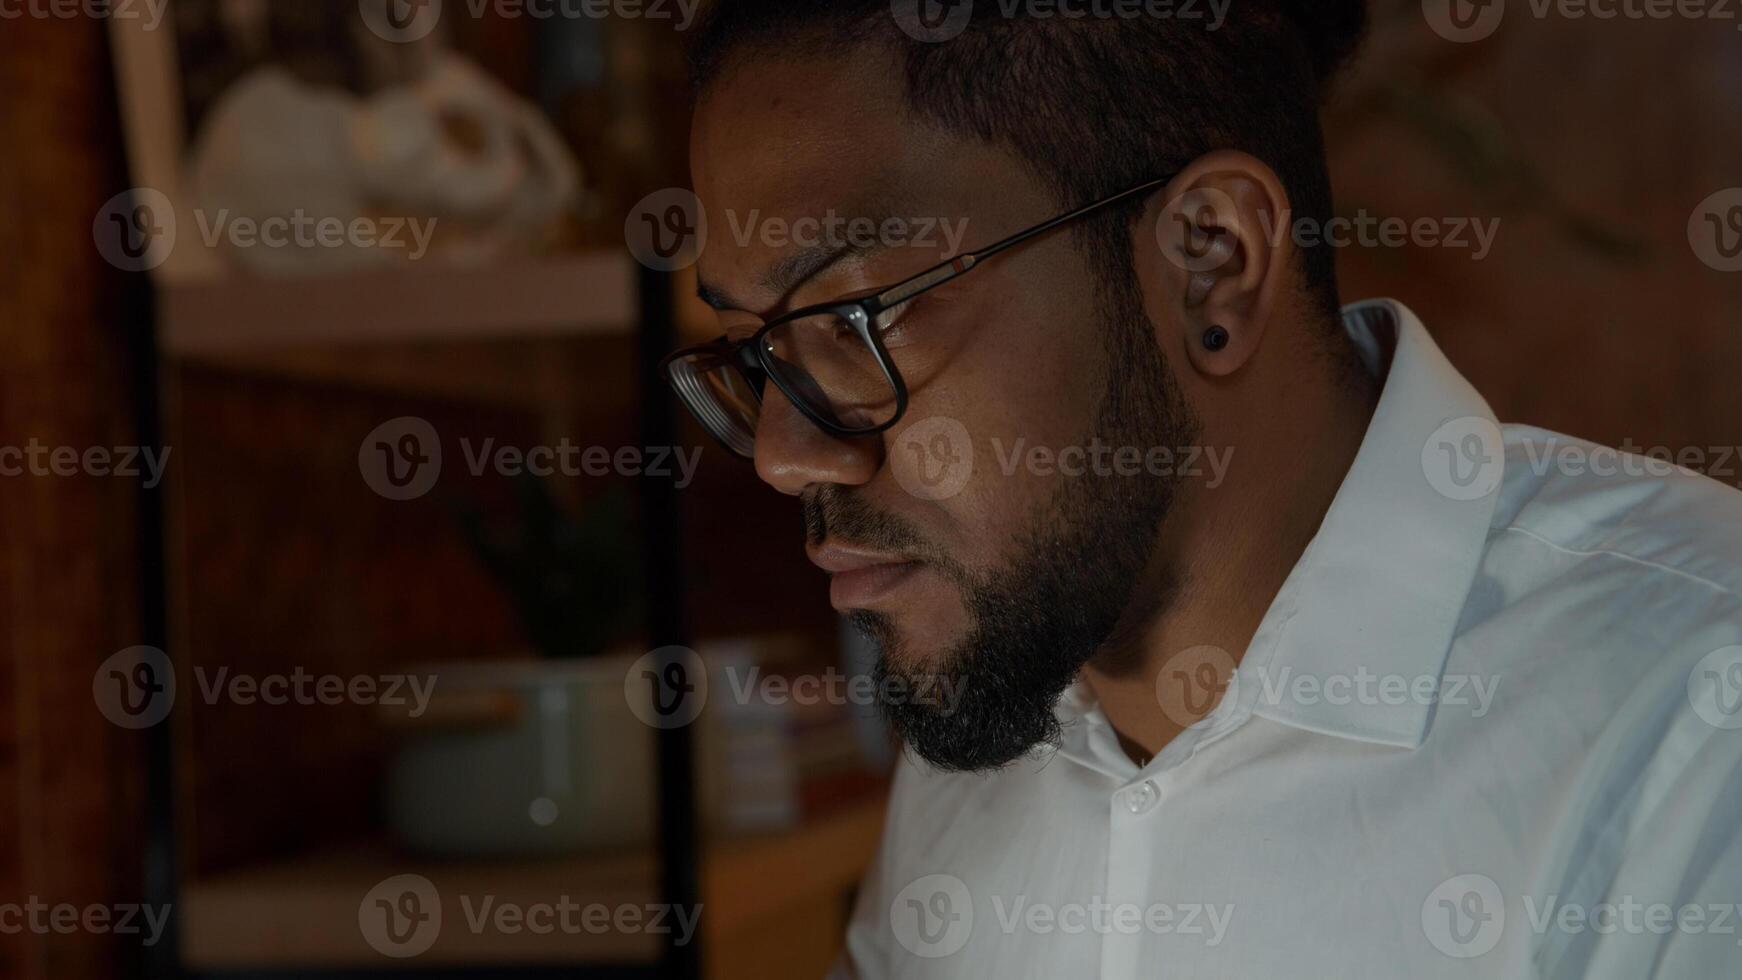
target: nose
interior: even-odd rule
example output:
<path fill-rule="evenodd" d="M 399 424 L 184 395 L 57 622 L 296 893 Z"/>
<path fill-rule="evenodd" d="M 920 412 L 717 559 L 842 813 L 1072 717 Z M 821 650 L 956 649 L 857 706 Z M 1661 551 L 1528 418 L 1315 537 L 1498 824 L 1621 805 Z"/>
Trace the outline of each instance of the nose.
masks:
<path fill-rule="evenodd" d="M 758 476 L 770 486 L 788 495 L 797 495 L 813 484 L 861 485 L 869 482 L 880 466 L 883 449 L 881 438 L 842 439 L 825 432 L 799 411 L 774 384 L 766 386 L 755 435 L 754 463 Z"/>

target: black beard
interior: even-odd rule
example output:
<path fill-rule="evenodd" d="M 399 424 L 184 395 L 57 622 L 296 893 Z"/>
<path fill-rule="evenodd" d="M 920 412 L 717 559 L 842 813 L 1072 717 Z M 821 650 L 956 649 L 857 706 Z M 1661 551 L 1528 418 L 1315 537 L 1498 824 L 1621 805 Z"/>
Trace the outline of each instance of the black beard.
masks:
<path fill-rule="evenodd" d="M 946 556 L 928 555 L 915 530 L 890 515 L 870 511 L 841 487 L 826 487 L 804 499 L 807 529 L 813 541 L 834 533 L 846 540 L 914 555 L 959 586 L 972 624 L 967 636 L 934 660 L 906 650 L 887 614 L 854 610 L 848 621 L 880 646 L 873 673 L 881 712 L 908 747 L 934 767 L 951 771 L 990 771 L 1008 765 L 1039 744 L 1057 745 L 1062 735 L 1054 706 L 1086 662 L 1102 653 L 1116 661 L 1147 621 L 1168 602 L 1176 585 L 1170 570 L 1150 567 L 1160 527 L 1174 499 L 1178 476 L 1085 475 L 1063 478 L 1058 490 L 1037 511 L 1016 543 L 1015 557 L 1001 570 L 978 579 Z M 1112 446 L 1179 447 L 1196 443 L 1198 423 L 1180 396 L 1135 293 L 1115 299 L 1106 390 L 1090 435 Z M 945 691 L 950 697 L 883 697 L 890 692 Z"/>

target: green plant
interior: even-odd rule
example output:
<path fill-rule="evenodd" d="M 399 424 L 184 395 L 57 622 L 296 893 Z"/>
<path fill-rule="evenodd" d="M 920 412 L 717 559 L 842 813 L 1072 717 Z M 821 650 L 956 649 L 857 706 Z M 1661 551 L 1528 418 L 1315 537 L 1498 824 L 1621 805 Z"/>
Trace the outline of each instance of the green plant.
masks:
<path fill-rule="evenodd" d="M 628 494 L 614 488 L 598 495 L 572 514 L 561 506 L 546 480 L 524 475 L 515 482 L 514 509 L 504 517 L 489 520 L 473 501 L 458 501 L 455 515 L 474 553 L 511 600 L 528 640 L 542 657 L 569 658 L 598 655 L 639 629 L 644 607 L 642 566 Z"/>

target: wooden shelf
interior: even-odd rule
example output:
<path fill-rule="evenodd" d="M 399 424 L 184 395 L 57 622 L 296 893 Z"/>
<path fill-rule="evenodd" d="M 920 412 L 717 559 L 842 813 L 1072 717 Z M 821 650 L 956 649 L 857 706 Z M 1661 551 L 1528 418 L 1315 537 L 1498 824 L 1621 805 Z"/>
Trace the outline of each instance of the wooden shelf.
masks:
<path fill-rule="evenodd" d="M 567 899 L 577 905 L 646 906 L 658 902 L 656 858 L 651 850 L 543 860 L 448 863 L 398 855 L 386 846 L 366 845 L 190 882 L 184 889 L 184 943 L 186 964 L 197 970 L 355 968 L 653 962 L 662 937 L 653 934 L 554 930 L 545 935 L 471 928 L 466 911 L 476 918 L 483 900 L 523 907 Z M 793 910 L 828 910 L 825 943 L 838 941 L 839 908 L 874 856 L 883 820 L 885 798 L 880 793 L 787 833 L 712 841 L 703 849 L 701 938 L 711 963 L 731 953 L 734 937 L 769 935 L 770 927 L 802 929 L 787 918 Z M 441 895 L 442 928 L 432 948 L 412 960 L 391 960 L 366 943 L 358 922 L 362 898 L 384 879 L 403 874 L 423 874 Z"/>
<path fill-rule="evenodd" d="M 317 278 L 257 278 L 240 275 L 163 282 L 158 289 L 163 351 L 172 356 L 322 345 L 632 332 L 639 316 L 635 262 L 627 253 L 602 250 L 513 261 L 496 267 L 430 266 Z"/>

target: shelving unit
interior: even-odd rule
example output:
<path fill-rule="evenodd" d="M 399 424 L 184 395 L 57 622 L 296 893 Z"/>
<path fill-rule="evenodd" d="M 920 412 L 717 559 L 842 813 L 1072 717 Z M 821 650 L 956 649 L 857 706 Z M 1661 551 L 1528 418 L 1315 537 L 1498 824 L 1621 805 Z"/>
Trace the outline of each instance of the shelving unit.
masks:
<path fill-rule="evenodd" d="M 297 347 L 585 334 L 630 334 L 638 321 L 636 263 L 624 252 L 602 250 L 524 260 L 502 267 L 439 266 L 435 263 L 313 279 L 234 276 L 172 280 L 159 289 L 162 350 L 173 356 L 241 355 Z"/>
<path fill-rule="evenodd" d="M 656 363 L 675 342 L 671 278 L 638 266 L 627 254 L 596 252 L 548 258 L 506 268 L 419 268 L 314 279 L 173 279 L 155 284 L 154 322 L 142 325 L 135 370 L 141 394 L 141 445 L 164 444 L 157 390 L 166 358 L 309 369 L 308 352 L 324 347 L 609 334 L 634 337 L 638 412 L 644 445 L 669 445 L 675 441 L 675 415 Z M 289 977 L 416 976 L 655 976 L 691 980 L 702 975 L 701 951 L 711 932 L 684 946 L 658 936 L 595 936 L 600 942 L 553 945 L 515 941 L 522 955 L 454 939 L 453 953 L 393 961 L 363 944 L 358 924 L 356 882 L 383 879 L 379 850 L 338 853 L 213 881 L 181 881 L 176 803 L 179 784 L 170 726 L 152 732 L 146 784 L 148 800 L 144 899 L 171 910 L 173 939 L 148 952 L 138 970 L 152 980 Z M 636 900 L 692 909 L 702 899 L 694 810 L 693 759 L 687 728 L 658 732 L 659 824 L 655 849 L 600 865 L 554 862 L 547 867 L 448 869 L 486 892 L 501 894 L 500 875 L 533 891 L 569 876 L 607 901 Z M 688 644 L 676 492 L 659 480 L 641 481 L 649 640 L 655 646 Z M 150 621 L 168 623 L 169 592 L 165 558 L 170 549 L 161 499 L 153 492 L 143 500 L 141 574 Z M 735 871 L 710 871 L 714 894 L 751 895 L 745 865 Z M 860 840 L 851 824 L 797 837 L 796 846 L 844 833 Z M 161 645 L 175 651 L 167 625 Z"/>
<path fill-rule="evenodd" d="M 169 361 L 443 397 L 528 404 L 562 385 L 562 361 L 540 363 L 527 338 L 620 337 L 634 342 L 633 393 L 643 446 L 677 442 L 676 409 L 655 365 L 678 341 L 672 277 L 643 269 L 621 250 L 580 252 L 466 268 L 430 260 L 388 269 L 302 279 L 262 279 L 224 268 L 220 254 L 185 239 L 150 277 L 140 275 L 128 325 L 141 445 L 165 445 L 163 417 L 187 409 L 160 388 Z M 324 946 L 358 934 L 355 897 L 347 914 L 324 919 L 319 935 L 293 935 L 295 902 L 317 898 L 327 877 L 376 873 L 365 852 L 326 855 L 211 880 L 183 881 L 186 814 L 178 814 L 178 798 L 190 780 L 177 769 L 177 725 L 167 723 L 144 733 L 148 748 L 142 900 L 172 910 L 166 941 L 140 951 L 130 973 L 153 980 L 220 977 L 274 978 L 539 976 L 588 977 L 655 976 L 692 980 L 702 973 L 704 942 L 628 950 L 564 948 L 551 966 L 451 966 L 446 959 L 348 961 Z M 741 883 L 729 905 L 779 891 L 755 878 L 760 861 L 799 880 L 834 866 L 803 841 L 829 841 L 845 855 L 875 832 L 852 820 L 802 831 L 791 841 L 738 842 L 703 858 L 696 837 L 690 732 L 676 727 L 658 732 L 659 823 L 655 847 L 632 859 L 634 894 L 692 907 L 701 894 L 725 895 L 721 881 Z M 132 186 L 155 190 L 182 207 L 188 200 L 183 175 L 189 132 L 176 30 L 148 30 L 141 19 L 113 18 L 109 27 Z M 643 518 L 648 638 L 653 647 L 689 643 L 677 498 L 670 484 L 647 479 L 638 483 Z M 140 495 L 140 568 L 144 641 L 177 654 L 169 558 L 182 544 L 171 539 L 166 492 L 158 485 Z M 223 955 L 251 947 L 273 951 L 270 961 Z M 580 392 L 569 404 L 624 394 L 614 385 L 609 392 Z M 283 884 L 284 895 L 239 891 L 250 884 Z M 558 862 L 554 868 L 586 879 L 587 868 Z M 514 388 L 524 364 L 529 383 Z M 466 358 L 489 347 L 475 366 Z M 777 950 L 776 935 L 760 945 Z"/>

